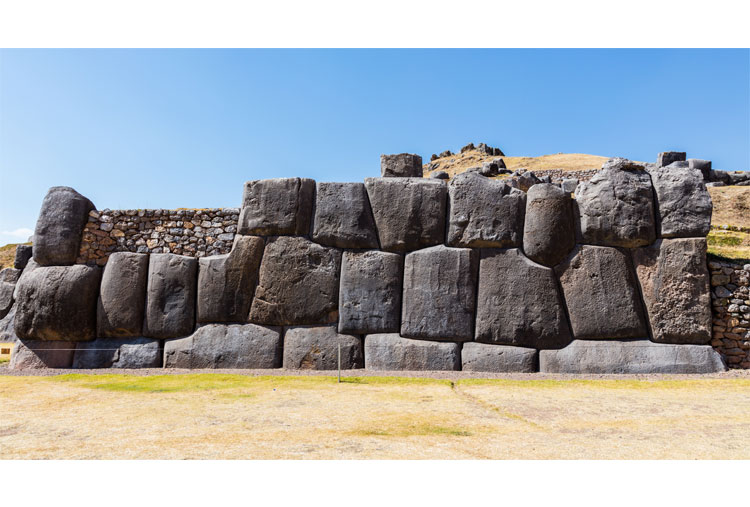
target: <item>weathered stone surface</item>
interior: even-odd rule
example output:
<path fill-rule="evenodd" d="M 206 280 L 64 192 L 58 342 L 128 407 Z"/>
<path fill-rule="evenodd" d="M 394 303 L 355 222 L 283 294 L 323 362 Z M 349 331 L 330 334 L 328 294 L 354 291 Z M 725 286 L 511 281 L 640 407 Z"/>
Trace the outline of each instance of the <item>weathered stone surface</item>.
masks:
<path fill-rule="evenodd" d="M 315 184 L 314 180 L 305 178 L 277 178 L 271 179 L 249 181 L 245 183 L 243 197 L 243 206 L 239 218 L 238 233 L 242 235 L 258 235 L 262 236 L 279 235 L 305 235 L 309 233 L 312 217 L 312 209 L 314 200 Z"/>
<path fill-rule="evenodd" d="M 709 276 L 706 263 L 706 251 L 707 245 L 705 239 L 664 239 L 656 241 L 652 246 L 637 249 L 632 252 L 633 260 L 648 316 L 652 339 L 657 342 L 674 343 L 705 344 L 711 340 L 711 306 Z"/>
<path fill-rule="evenodd" d="M 432 173 L 431 173 L 429 177 L 435 179 L 448 180 L 451 178 L 450 177 L 448 173 L 444 171 L 436 171 Z"/>
<path fill-rule="evenodd" d="M 628 254 L 615 248 L 582 245 L 564 262 L 555 267 L 566 303 L 573 335 L 577 339 L 641 338 L 648 336 L 637 285 Z"/>
<path fill-rule="evenodd" d="M 449 222 L 447 242 L 448 246 L 465 247 L 512 247 L 521 246 L 526 205 L 526 194 L 518 189 L 514 189 L 502 182 L 483 177 L 475 173 L 462 173 L 454 178 L 448 185 L 449 201 Z"/>
<path fill-rule="evenodd" d="M 15 289 L 15 284 L 6 282 L 0 282 L 0 319 L 6 316 L 10 310 L 12 306 L 14 301 L 13 296 Z"/>
<path fill-rule="evenodd" d="M 542 348 L 559 348 L 569 343 L 572 338 L 553 270 L 528 260 L 519 249 L 483 249 L 480 262 L 475 339 L 480 342 Z"/>
<path fill-rule="evenodd" d="M 337 318 L 339 275 L 341 260 L 341 250 L 322 246 L 300 237 L 276 237 L 268 240 L 260 270 L 259 282 L 251 308 L 250 321 L 258 323 L 272 325 L 298 325 L 325 324 L 335 322 Z"/>
<path fill-rule="evenodd" d="M 710 180 L 710 175 L 712 167 L 712 162 L 708 160 L 696 159 L 689 159 L 687 160 L 689 168 L 699 170 L 706 181 Z"/>
<path fill-rule="evenodd" d="M 575 231 L 572 202 L 571 196 L 558 187 L 548 183 L 542 183 L 532 186 L 528 191 L 526 203 L 525 222 L 523 234 L 523 247 L 525 255 L 533 261 L 546 266 L 554 266 L 566 258 L 575 245 Z"/>
<path fill-rule="evenodd" d="M 38 264 L 43 266 L 58 265 L 69 265 L 74 263 L 78 254 L 83 229 L 88 219 L 88 213 L 95 208 L 92 202 L 71 188 L 67 187 L 51 187 L 44 199 L 36 225 L 33 243 L 33 257 Z"/>
<path fill-rule="evenodd" d="M 462 365 L 462 371 L 490 372 L 503 373 L 513 372 L 530 373 L 537 371 L 537 349 L 470 342 L 463 345 L 461 353 Z"/>
<path fill-rule="evenodd" d="M 403 262 L 400 254 L 374 250 L 362 252 L 343 252 L 339 299 L 339 318 L 338 329 L 339 333 L 360 334 L 368 334 L 398 332 L 399 328 L 401 307 Z"/>
<path fill-rule="evenodd" d="M 316 200 L 312 238 L 315 242 L 329 246 L 360 249 L 369 248 L 378 248 L 378 240 L 372 213 L 364 184 L 360 183 L 322 183 L 317 183 Z"/>
<path fill-rule="evenodd" d="M 575 192 L 577 187 L 579 183 L 579 180 L 575 178 L 567 178 L 562 180 L 561 189 L 566 193 L 571 194 Z"/>
<path fill-rule="evenodd" d="M 198 261 L 194 258 L 171 254 L 151 254 L 149 262 L 145 317 L 143 328 L 144 336 L 154 338 L 169 338 L 189 335 L 193 331 L 195 322 L 196 285 Z"/>
<path fill-rule="evenodd" d="M 397 334 L 373 334 L 365 337 L 365 368 L 369 370 L 388 371 L 444 371 L 459 370 L 461 365 L 460 348 L 458 343 L 416 340 L 401 337 Z"/>
<path fill-rule="evenodd" d="M 381 167 L 381 177 L 415 177 L 420 178 L 423 176 L 422 157 L 415 154 L 402 153 L 393 155 L 381 155 L 380 159 Z"/>
<path fill-rule="evenodd" d="M 405 258 L 402 307 L 401 335 L 405 337 L 449 341 L 468 341 L 473 339 L 473 330 L 478 259 L 475 251 L 470 249 L 451 248 L 440 245 L 407 254 Z"/>
<path fill-rule="evenodd" d="M 0 342 L 14 342 L 18 340 L 18 338 L 15 333 L 14 325 L 16 305 L 13 304 L 6 315 L 0 319 Z"/>
<path fill-rule="evenodd" d="M 16 333 L 20 339 L 70 341 L 87 341 L 95 338 L 96 324 L 96 304 L 101 276 L 101 268 L 81 265 L 65 266 L 37 267 L 32 270 L 25 270 L 17 285 L 16 296 L 17 303 L 15 325 Z"/>
<path fill-rule="evenodd" d="M 267 327 L 251 324 L 208 324 L 199 327 L 191 336 L 166 341 L 164 348 L 164 366 L 170 368 L 225 368 L 262 369 L 279 368 L 282 363 L 282 341 L 280 328 Z"/>
<path fill-rule="evenodd" d="M 584 243 L 598 245 L 631 248 L 647 245 L 653 242 L 656 236 L 654 201 L 654 193 L 649 174 L 644 170 L 643 166 L 625 159 L 611 159 L 587 182 L 580 183 L 576 190 L 576 202 L 579 213 L 581 234 Z"/>
<path fill-rule="evenodd" d="M 5 268 L 0 271 L 0 282 L 4 282 L 9 283 L 15 285 L 18 280 L 21 276 L 22 270 L 14 268 Z"/>
<path fill-rule="evenodd" d="M 284 335 L 283 368 L 290 369 L 333 370 L 338 368 L 338 346 L 341 345 L 341 369 L 363 368 L 364 362 L 362 341 L 359 337 L 350 335 L 337 333 L 335 325 L 316 327 L 312 326 L 294 327 L 287 329 Z"/>
<path fill-rule="evenodd" d="M 14 293 L 14 300 L 18 299 L 19 286 L 19 282 L 23 281 L 24 276 L 29 277 L 32 272 L 39 267 L 40 267 L 32 258 L 27 264 L 26 268 L 22 271 L 21 275 L 16 283 Z"/>
<path fill-rule="evenodd" d="M 673 152 L 662 152 L 658 154 L 657 159 L 657 167 L 664 167 L 668 166 L 674 162 L 679 162 L 686 161 L 686 152 Z"/>
<path fill-rule="evenodd" d="M 381 250 L 401 252 L 413 250 L 443 243 L 444 239 L 447 192 L 447 184 L 441 180 L 417 178 L 366 178 L 365 183 L 377 228 Z"/>
<path fill-rule="evenodd" d="M 16 249 L 14 261 L 14 268 L 16 269 L 23 270 L 26 266 L 28 262 L 32 257 L 33 249 L 31 245 L 18 245 Z"/>
<path fill-rule="evenodd" d="M 14 370 L 48 368 L 70 368 L 72 364 L 74 352 L 76 346 L 75 342 L 61 341 L 19 340 L 16 344 L 11 357 L 10 368 Z"/>
<path fill-rule="evenodd" d="M 661 237 L 669 238 L 674 237 L 705 237 L 710 230 L 712 211 L 712 200 L 705 186 L 702 174 L 699 170 L 680 167 L 676 163 L 666 167 L 660 168 L 651 172 L 651 178 L 656 194 L 656 211 L 657 234 Z"/>
<path fill-rule="evenodd" d="M 199 258 L 199 267 L 197 297 L 197 322 L 247 322 L 255 289 L 258 282 L 259 270 L 263 254 L 265 242 L 262 238 L 255 236 L 239 236 L 235 237 L 233 248 L 229 254 Z"/>
<path fill-rule="evenodd" d="M 540 350 L 540 371 L 544 373 L 601 374 L 639 374 L 660 373 L 677 374 L 722 372 L 726 370 L 720 355 L 709 346 L 691 345 L 657 344 L 646 340 L 612 341 L 590 341 L 576 340 L 562 350 Z"/>
<path fill-rule="evenodd" d="M 81 343 L 76 347 L 72 367 L 78 369 L 119 368 L 127 369 L 138 368 L 156 368 L 162 366 L 162 348 L 159 340 L 139 337 L 133 338 L 99 338 L 90 342 Z"/>
<path fill-rule="evenodd" d="M 148 255 L 126 252 L 118 252 L 111 255 L 104 269 L 97 306 L 97 337 L 141 337 L 144 318 L 149 259 Z"/>

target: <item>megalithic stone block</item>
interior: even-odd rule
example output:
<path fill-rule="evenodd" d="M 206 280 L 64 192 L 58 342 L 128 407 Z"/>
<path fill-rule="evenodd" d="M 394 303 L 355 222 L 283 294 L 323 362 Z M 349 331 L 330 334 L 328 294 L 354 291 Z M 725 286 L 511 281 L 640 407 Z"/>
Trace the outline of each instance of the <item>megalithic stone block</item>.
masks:
<path fill-rule="evenodd" d="M 332 370 L 338 369 L 338 357 L 339 345 L 341 352 L 341 369 L 363 368 L 364 364 L 362 341 L 358 336 L 337 333 L 335 326 L 302 326 L 286 329 L 284 335 L 283 368 L 288 369 Z"/>
<path fill-rule="evenodd" d="M 689 159 L 687 160 L 689 168 L 696 169 L 700 171 L 705 181 L 709 181 L 712 168 L 712 162 L 708 160 L 698 159 Z"/>
<path fill-rule="evenodd" d="M 136 338 L 99 338 L 90 342 L 80 343 L 76 348 L 74 355 L 72 368 L 79 369 L 120 368 L 124 369 L 143 368 L 157 368 L 162 366 L 162 348 L 160 340 L 138 337 Z"/>
<path fill-rule="evenodd" d="M 669 238 L 678 237 L 706 237 L 710 230 L 712 211 L 712 199 L 705 186 L 703 176 L 700 170 L 682 167 L 676 164 L 650 171 L 651 177 L 656 195 L 657 218 L 657 233 L 659 237 Z"/>
<path fill-rule="evenodd" d="M 319 183 L 317 185 L 312 239 L 316 242 L 324 245 L 342 248 L 364 249 L 369 248 L 378 248 L 378 240 L 372 213 L 364 184 L 360 183 Z"/>
<path fill-rule="evenodd" d="M 458 174 L 448 185 L 449 203 L 449 220 L 447 245 L 457 247 L 514 247 L 521 246 L 522 242 L 526 204 L 526 193 L 511 187 L 500 181 L 490 179 L 473 172 Z"/>
<path fill-rule="evenodd" d="M 71 188 L 67 187 L 51 187 L 44 199 L 36 225 L 33 243 L 33 257 L 40 266 L 63 265 L 70 265 L 75 262 L 79 252 L 80 243 L 83 229 L 88 219 L 89 212 L 95 208 L 91 201 Z"/>
<path fill-rule="evenodd" d="M 262 238 L 254 236 L 236 236 L 230 254 L 199 258 L 197 313 L 197 322 L 247 322 L 255 289 L 258 281 L 259 271 L 265 244 Z"/>
<path fill-rule="evenodd" d="M 381 167 L 381 177 L 412 177 L 421 178 L 423 175 L 422 157 L 415 154 L 401 153 L 403 154 L 385 155 L 381 155 L 380 159 Z"/>
<path fill-rule="evenodd" d="M 346 334 L 371 334 L 393 332 L 398 332 L 400 325 L 400 319 L 402 288 L 403 258 L 400 254 L 373 250 L 362 252 L 345 251 L 342 260 L 339 302 L 339 315 L 338 332 Z"/>
<path fill-rule="evenodd" d="M 97 336 L 102 337 L 138 337 L 142 335 L 148 271 L 149 255 L 129 252 L 118 252 L 111 254 L 104 269 L 97 306 Z"/>
<path fill-rule="evenodd" d="M 315 189 L 315 180 L 304 178 L 278 178 L 276 179 L 257 180 L 245 182 L 242 209 L 239 216 L 238 234 L 266 236 L 279 235 L 308 235 L 310 230 Z"/>
<path fill-rule="evenodd" d="M 172 254 L 151 254 L 149 262 L 145 317 L 143 329 L 143 333 L 146 337 L 162 339 L 189 335 L 194 330 L 197 271 L 198 263 L 196 258 Z"/>
<path fill-rule="evenodd" d="M 32 270 L 25 270 L 16 287 L 16 299 L 17 303 L 15 328 L 18 338 L 32 340 L 71 341 L 87 341 L 95 338 L 96 326 L 96 309 L 101 273 L 101 268 L 81 265 L 37 267 Z"/>
<path fill-rule="evenodd" d="M 10 369 L 15 370 L 50 368 L 71 368 L 76 346 L 76 342 L 60 341 L 20 340 L 15 344 L 10 363 Z"/>
<path fill-rule="evenodd" d="M 525 373 L 532 373 L 537 371 L 537 349 L 470 342 L 463 344 L 461 352 L 462 364 L 462 371 L 506 373 L 514 372 Z"/>
<path fill-rule="evenodd" d="M 5 282 L 10 284 L 15 285 L 19 279 L 22 273 L 22 270 L 13 268 L 5 268 L 0 271 L 0 282 Z"/>
<path fill-rule="evenodd" d="M 365 337 L 365 368 L 369 370 L 388 371 L 451 371 L 460 370 L 461 364 L 461 352 L 459 343 L 408 339 L 395 334 L 374 334 Z"/>
<path fill-rule="evenodd" d="M 665 167 L 675 162 L 679 162 L 686 161 L 686 152 L 676 152 L 670 151 L 668 152 L 662 152 L 658 154 L 656 166 L 659 167 Z"/>
<path fill-rule="evenodd" d="M 577 339 L 597 339 L 640 338 L 648 336 L 640 298 L 629 255 L 615 248 L 582 245 L 578 247 L 567 260 L 555 267 L 566 303 L 573 335 Z"/>
<path fill-rule="evenodd" d="M 691 238 L 689 239 L 668 239 L 658 240 L 651 246 L 637 249 L 632 252 L 633 260 L 638 280 L 645 304 L 652 338 L 656 342 L 681 344 L 706 344 L 710 342 L 712 327 L 710 286 L 706 258 L 707 243 L 705 239 Z"/>
<path fill-rule="evenodd" d="M 382 250 L 397 252 L 410 251 L 443 243 L 445 235 L 445 222 L 447 191 L 447 184 L 443 180 L 416 178 L 366 178 L 365 183 L 372 209 Z"/>
<path fill-rule="evenodd" d="M 405 259 L 402 306 L 401 335 L 405 337 L 450 341 L 469 341 L 473 339 L 473 331 L 478 261 L 476 251 L 469 249 L 450 248 L 440 245 L 407 254 Z"/>
<path fill-rule="evenodd" d="M 570 194 L 564 192 L 561 188 L 549 183 L 543 183 L 532 186 L 528 191 L 526 203 L 526 215 L 523 236 L 523 246 L 524 252 L 528 258 L 540 264 L 551 267 L 564 260 L 575 246 L 575 232 L 572 202 Z"/>
<path fill-rule="evenodd" d="M 0 342 L 14 342 L 18 340 L 14 327 L 16 304 L 13 304 L 7 314 L 2 318 L 0 318 Z"/>
<path fill-rule="evenodd" d="M 535 263 L 523 255 L 519 249 L 483 249 L 480 262 L 475 337 L 478 342 L 531 347 L 539 349 L 563 347 L 571 341 L 571 334 L 553 270 Z"/>
<path fill-rule="evenodd" d="M 16 269 L 23 270 L 26 266 L 28 262 L 31 258 L 33 253 L 33 247 L 30 245 L 18 245 L 16 249 L 14 261 L 14 268 Z"/>
<path fill-rule="evenodd" d="M 6 282 L 0 282 L 0 319 L 4 318 L 8 313 L 13 305 L 14 300 L 13 296 L 15 289 L 15 284 Z"/>

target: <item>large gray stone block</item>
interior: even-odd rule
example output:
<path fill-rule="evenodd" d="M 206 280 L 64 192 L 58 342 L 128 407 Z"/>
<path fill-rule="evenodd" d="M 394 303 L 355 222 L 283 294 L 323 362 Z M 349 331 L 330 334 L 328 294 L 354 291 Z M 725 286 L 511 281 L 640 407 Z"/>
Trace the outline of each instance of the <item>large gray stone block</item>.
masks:
<path fill-rule="evenodd" d="M 576 200 L 580 223 L 580 232 L 584 243 L 605 246 L 633 248 L 650 244 L 656 237 L 654 201 L 654 194 L 650 176 L 643 166 L 625 159 L 611 159 L 587 182 L 580 183 L 576 190 Z"/>
<path fill-rule="evenodd" d="M 196 258 L 172 254 L 151 254 L 149 262 L 145 317 L 143 328 L 144 336 L 154 338 L 170 338 L 188 335 L 193 332 L 195 320 L 196 283 L 198 262 Z"/>
<path fill-rule="evenodd" d="M 475 337 L 478 342 L 512 345 L 539 348 L 558 348 L 570 343 L 571 334 L 553 270 L 533 262 L 518 249 L 483 249 L 480 262 Z"/>
<path fill-rule="evenodd" d="M 338 329 L 339 333 L 358 334 L 367 334 L 399 332 L 402 290 L 403 257 L 399 254 L 373 250 L 362 252 L 343 252 L 339 299 L 339 318 Z"/>
<path fill-rule="evenodd" d="M 657 344 L 647 340 L 608 341 L 590 341 L 576 340 L 562 350 L 540 350 L 540 373 L 597 374 L 689 374 L 721 372 L 727 370 L 720 356 L 711 346 L 691 345 Z"/>
<path fill-rule="evenodd" d="M 0 282 L 0 319 L 5 317 L 8 313 L 13 305 L 14 299 L 13 297 L 15 289 L 15 284 L 6 282 Z"/>
<path fill-rule="evenodd" d="M 218 368 L 263 369 L 280 368 L 282 360 L 282 344 L 280 328 L 267 327 L 251 324 L 210 324 L 201 326 L 190 336 L 166 341 L 164 347 L 164 366 L 170 368 Z"/>
<path fill-rule="evenodd" d="M 648 335 L 641 302 L 629 255 L 616 248 L 582 245 L 564 262 L 555 267 L 566 303 L 573 335 L 577 339 L 632 338 L 641 338 Z"/>
<path fill-rule="evenodd" d="M 710 230 L 712 211 L 712 200 L 705 186 L 703 176 L 700 170 L 681 167 L 676 164 L 651 171 L 651 177 L 656 195 L 656 206 L 657 232 L 658 236 L 667 238 L 678 237 L 706 237 Z"/>
<path fill-rule="evenodd" d="M 127 252 L 117 252 L 110 255 L 103 273 L 97 307 L 97 337 L 138 337 L 142 335 L 149 259 L 149 255 Z"/>
<path fill-rule="evenodd" d="M 31 270 L 25 270 L 16 287 L 16 299 L 17 303 L 15 325 L 15 331 L 19 338 L 33 340 L 86 341 L 94 339 L 96 330 L 96 307 L 101 275 L 101 268 L 81 265 L 38 267 Z"/>
<path fill-rule="evenodd" d="M 711 318 L 711 302 L 709 276 L 706 261 L 706 239 L 668 239 L 658 240 L 651 246 L 637 249 L 632 252 L 633 260 L 646 309 L 652 338 L 655 342 L 669 343 L 706 344 L 711 340 L 712 323 Z"/>
<path fill-rule="evenodd" d="M 19 340 L 16 344 L 11 356 L 10 369 L 16 370 L 50 368 L 71 368 L 76 344 L 75 342 L 60 341 Z"/>
<path fill-rule="evenodd" d="M 13 304 L 6 315 L 0 319 L 0 342 L 14 342 L 18 340 L 18 338 L 16 334 L 14 325 L 16 305 Z"/>
<path fill-rule="evenodd" d="M 575 245 L 575 232 L 572 202 L 571 196 L 559 187 L 549 183 L 542 183 L 532 186 L 528 191 L 526 203 L 525 222 L 523 234 L 523 247 L 525 255 L 535 262 L 550 267 L 554 266 L 566 258 Z"/>
<path fill-rule="evenodd" d="M 322 183 L 317 184 L 312 240 L 323 245 L 345 248 L 361 249 L 370 248 L 378 248 L 378 242 L 375 224 L 364 184 L 360 183 Z"/>
<path fill-rule="evenodd" d="M 304 326 L 288 328 L 284 332 L 283 369 L 334 370 L 338 368 L 338 347 L 341 346 L 341 369 L 363 368 L 364 364 L 364 358 L 361 339 L 357 336 L 337 333 L 335 326 Z"/>
<path fill-rule="evenodd" d="M 474 316 L 478 261 L 477 251 L 469 249 L 451 248 L 440 245 L 407 254 L 405 258 L 402 306 L 401 335 L 405 337 L 449 341 L 468 341 L 473 339 Z"/>
<path fill-rule="evenodd" d="M 679 162 L 686 161 L 686 152 L 674 152 L 670 151 L 668 152 L 662 152 L 658 154 L 656 163 L 657 167 L 665 167 L 675 162 Z"/>
<path fill-rule="evenodd" d="M 448 185 L 449 203 L 449 211 L 447 241 L 448 246 L 463 247 L 512 247 L 521 246 L 526 205 L 526 194 L 499 181 L 490 179 L 473 172 L 458 174 Z"/>
<path fill-rule="evenodd" d="M 0 271 L 0 282 L 4 282 L 9 283 L 15 285 L 19 279 L 22 273 L 22 269 L 10 268 L 5 268 Z"/>
<path fill-rule="evenodd" d="M 532 373 L 537 371 L 537 349 L 470 342 L 463 344 L 461 353 L 462 365 L 462 371 L 506 373 L 514 372 L 525 373 Z"/>
<path fill-rule="evenodd" d="M 267 236 L 276 235 L 305 235 L 309 234 L 312 217 L 312 209 L 314 200 L 315 186 L 314 180 L 305 178 L 277 178 L 272 179 L 249 181 L 245 183 L 243 195 L 243 203 L 239 219 L 238 234 Z"/>
<path fill-rule="evenodd" d="M 381 250 L 400 252 L 414 250 L 443 243 L 445 235 L 445 223 L 447 192 L 447 185 L 443 180 L 416 178 L 366 178 L 365 183 L 377 228 Z"/>
<path fill-rule="evenodd" d="M 710 179 L 712 167 L 712 162 L 708 160 L 698 159 L 689 159 L 687 160 L 689 168 L 696 169 L 700 171 L 705 181 L 709 181 Z"/>
<path fill-rule="evenodd" d="M 14 268 L 16 269 L 23 270 L 26 266 L 28 262 L 32 257 L 33 253 L 33 247 L 30 245 L 17 245 L 14 260 Z"/>
<path fill-rule="evenodd" d="M 162 366 L 162 347 L 160 341 L 156 339 L 138 337 L 134 338 L 99 338 L 90 342 L 80 343 L 76 348 L 74 355 L 72 368 L 79 369 L 120 368 L 124 369 L 145 368 L 157 368 Z"/>
<path fill-rule="evenodd" d="M 390 371 L 447 371 L 460 370 L 461 365 L 460 348 L 459 343 L 416 340 L 401 337 L 397 334 L 374 334 L 365 337 L 365 368 L 369 370 Z"/>
<path fill-rule="evenodd" d="M 197 322 L 247 322 L 255 289 L 258 283 L 259 271 L 265 244 L 262 238 L 255 236 L 246 236 L 236 235 L 230 254 L 199 258 L 199 267 L 197 297 Z"/>
<path fill-rule="evenodd" d="M 326 324 L 336 322 L 338 315 L 338 296 L 341 250 L 322 246 L 300 237 L 277 237 L 268 240 L 260 270 L 259 282 L 251 308 L 250 318 L 252 322 L 270 325 L 297 325 Z"/>
<path fill-rule="evenodd" d="M 400 153 L 402 154 L 385 155 L 381 155 L 380 160 L 382 177 L 414 177 L 421 178 L 423 174 L 422 157 L 416 154 Z"/>
<path fill-rule="evenodd" d="M 40 213 L 36 225 L 33 243 L 33 257 L 38 264 L 42 266 L 73 264 L 78 256 L 82 232 L 87 221 L 89 212 L 95 208 L 91 201 L 71 188 L 59 186 L 50 188 L 42 203 Z"/>

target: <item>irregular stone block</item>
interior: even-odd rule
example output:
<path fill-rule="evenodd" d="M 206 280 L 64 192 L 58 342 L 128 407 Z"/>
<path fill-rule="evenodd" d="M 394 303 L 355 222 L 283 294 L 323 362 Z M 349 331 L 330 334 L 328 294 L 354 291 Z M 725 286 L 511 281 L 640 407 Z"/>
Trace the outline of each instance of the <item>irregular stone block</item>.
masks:
<path fill-rule="evenodd" d="M 260 269 L 259 283 L 251 306 L 250 321 L 258 323 L 272 325 L 293 325 L 326 324 L 335 322 L 337 318 L 339 275 L 341 260 L 341 250 L 322 246 L 300 237 L 276 237 L 268 240 Z"/>
<path fill-rule="evenodd" d="M 118 252 L 111 254 L 104 269 L 97 306 L 97 337 L 138 337 L 142 335 L 149 259 L 148 255 L 126 252 Z"/>
<path fill-rule="evenodd" d="M 6 315 L 0 319 L 0 342 L 14 342 L 18 340 L 18 338 L 15 333 L 14 325 L 16 305 L 13 304 Z"/>
<path fill-rule="evenodd" d="M 138 337 L 136 338 L 101 338 L 80 344 L 76 347 L 72 367 L 78 369 L 120 368 L 124 369 L 143 368 L 157 368 L 162 366 L 162 348 L 159 340 Z"/>
<path fill-rule="evenodd" d="M 572 203 L 571 197 L 560 188 L 549 183 L 542 183 L 532 186 L 528 191 L 526 203 L 526 216 L 523 234 L 523 247 L 525 255 L 533 261 L 546 266 L 554 266 L 566 258 L 575 245 L 575 232 Z"/>
<path fill-rule="evenodd" d="M 580 217 L 580 230 L 584 243 L 605 246 L 633 248 L 650 244 L 656 237 L 653 189 L 650 177 L 642 165 L 620 158 L 611 159 L 587 182 L 580 183 L 576 190 L 576 202 Z"/>
<path fill-rule="evenodd" d="M 669 343 L 707 344 L 711 339 L 711 302 L 709 276 L 706 261 L 706 251 L 707 245 L 705 239 L 664 239 L 656 241 L 652 246 L 637 249 L 632 252 L 633 260 L 646 309 L 652 338 L 655 342 Z"/>
<path fill-rule="evenodd" d="M 420 178 L 423 176 L 422 157 L 415 154 L 402 153 L 393 155 L 381 155 L 380 159 L 381 167 L 381 177 L 413 177 Z"/>
<path fill-rule="evenodd" d="M 25 270 L 16 287 L 16 299 L 17 303 L 15 325 L 16 334 L 19 338 L 28 340 L 87 341 L 95 338 L 96 324 L 96 304 L 101 276 L 101 268 L 82 265 L 64 266 L 37 267 L 32 270 Z"/>
<path fill-rule="evenodd" d="M 157 338 L 168 338 L 185 336 L 193 332 L 195 321 L 196 282 L 198 262 L 196 258 L 172 254 L 151 254 L 149 262 L 145 317 L 143 328 L 143 333 L 146 337 Z"/>
<path fill-rule="evenodd" d="M 686 161 L 686 152 L 660 152 L 657 157 L 657 167 L 664 167 L 668 166 L 674 162 Z"/>
<path fill-rule="evenodd" d="M 282 359 L 281 329 L 250 324 L 209 324 L 201 326 L 189 337 L 167 340 L 164 347 L 164 365 L 168 368 L 220 368 L 261 369 L 280 368 Z"/>
<path fill-rule="evenodd" d="M 62 341 L 20 340 L 15 344 L 15 348 L 12 354 L 10 364 L 10 369 L 15 370 L 49 368 L 70 368 L 72 364 L 74 352 L 76 344 L 72 342 Z"/>
<path fill-rule="evenodd" d="M 571 194 L 575 192 L 577 187 L 579 183 L 579 180 L 575 178 L 567 178 L 562 180 L 561 189 L 566 193 Z"/>
<path fill-rule="evenodd" d="M 237 235 L 230 254 L 199 258 L 197 310 L 197 322 L 247 322 L 255 289 L 258 282 L 259 270 L 263 254 L 265 242 L 262 238 L 254 236 L 241 236 Z"/>
<path fill-rule="evenodd" d="M 14 268 L 19 270 L 23 270 L 26 266 L 28 262 L 32 257 L 33 253 L 33 249 L 31 245 L 17 245 L 15 254 L 14 263 Z"/>
<path fill-rule="evenodd" d="M 454 178 L 448 185 L 449 203 L 449 221 L 447 245 L 458 247 L 512 247 L 521 246 L 526 205 L 526 194 L 518 189 L 514 189 L 502 182 L 483 177 L 475 173 L 462 173 Z"/>
<path fill-rule="evenodd" d="M 5 268 L 0 271 L 0 282 L 3 282 L 15 285 L 22 274 L 22 270 L 13 268 Z"/>
<path fill-rule="evenodd" d="M 449 180 L 450 176 L 447 172 L 443 171 L 436 171 L 432 173 L 431 173 L 429 177 L 435 179 L 445 180 Z"/>
<path fill-rule="evenodd" d="M 307 235 L 310 229 L 315 188 L 315 180 L 304 178 L 278 178 L 272 179 L 249 181 L 245 183 L 243 197 L 243 206 L 239 217 L 238 234 L 267 236 L 274 235 Z"/>
<path fill-rule="evenodd" d="M 6 282 L 0 282 L 0 319 L 5 317 L 8 313 L 13 305 L 14 300 L 13 296 L 15 289 L 15 284 Z"/>
<path fill-rule="evenodd" d="M 687 374 L 720 372 L 727 370 L 720 356 L 711 346 L 659 344 L 644 340 L 614 341 L 588 341 L 576 340 L 562 350 L 540 350 L 540 373 L 599 374 Z"/>
<path fill-rule="evenodd" d="M 708 160 L 696 159 L 687 159 L 688 167 L 692 169 L 696 169 L 700 171 L 705 181 L 709 181 L 712 168 L 712 162 Z"/>
<path fill-rule="evenodd" d="M 525 257 L 519 249 L 488 249 L 482 251 L 479 274 L 475 341 L 481 342 L 541 348 L 559 348 L 569 343 L 571 339 L 569 327 L 553 270 L 537 264 Z"/>
<path fill-rule="evenodd" d="M 416 340 L 401 337 L 397 334 L 373 334 L 365 337 L 365 368 L 369 370 L 390 371 L 449 371 L 460 370 L 461 362 L 459 343 Z"/>
<path fill-rule="evenodd" d="M 80 243 L 83 229 L 88 219 L 89 212 L 95 208 L 91 201 L 70 187 L 51 187 L 43 201 L 36 225 L 33 243 L 33 257 L 40 266 L 61 265 L 70 265 L 75 262 L 79 252 Z"/>
<path fill-rule="evenodd" d="M 315 242 L 329 246 L 360 249 L 369 248 L 378 248 L 378 240 L 372 213 L 364 184 L 360 183 L 322 183 L 317 183 L 313 233 L 312 238 Z"/>
<path fill-rule="evenodd" d="M 402 256 L 398 254 L 373 250 L 364 252 L 344 252 L 342 260 L 339 302 L 339 315 L 338 332 L 347 334 L 369 334 L 395 332 L 399 331 L 402 288 Z"/>
<path fill-rule="evenodd" d="M 449 341 L 468 341 L 473 339 L 473 330 L 478 259 L 475 251 L 468 249 L 450 248 L 440 245 L 407 254 L 405 258 L 402 307 L 401 335 L 405 337 Z"/>
<path fill-rule="evenodd" d="M 566 303 L 573 335 L 576 339 L 637 338 L 648 336 L 641 303 L 634 274 L 630 265 L 629 255 L 615 248 L 582 245 L 566 261 L 555 267 Z"/>
<path fill-rule="evenodd" d="M 462 365 L 462 371 L 507 373 L 511 372 L 530 373 L 537 371 L 537 349 L 470 342 L 463 345 L 461 353 Z"/>
<path fill-rule="evenodd" d="M 303 327 L 293 327 L 286 330 L 284 335 L 283 368 L 288 369 L 332 370 L 338 369 L 338 347 L 341 346 L 341 369 L 363 368 L 364 360 L 361 338 L 355 336 L 337 333 L 335 326 L 325 326 L 319 327 L 305 326 Z"/>
<path fill-rule="evenodd" d="M 697 169 L 684 168 L 673 164 L 651 172 L 651 178 L 656 194 L 656 204 L 657 234 L 661 237 L 669 238 L 674 237 L 706 237 L 710 230 L 712 211 L 712 200 L 705 186 L 702 173 Z"/>
<path fill-rule="evenodd" d="M 379 238 L 379 242 L 383 250 L 399 252 L 413 250 L 443 243 L 445 234 L 445 222 L 447 186 L 444 180 L 416 178 L 366 178 L 365 184 L 371 204 Z"/>

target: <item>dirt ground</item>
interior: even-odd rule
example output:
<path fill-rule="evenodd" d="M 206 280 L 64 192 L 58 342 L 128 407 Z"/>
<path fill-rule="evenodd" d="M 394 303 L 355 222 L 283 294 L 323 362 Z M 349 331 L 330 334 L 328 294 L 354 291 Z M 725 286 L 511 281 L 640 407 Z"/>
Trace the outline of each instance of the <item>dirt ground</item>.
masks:
<path fill-rule="evenodd" d="M 597 376 L 505 375 L 501 378 L 478 379 L 461 372 L 442 374 L 443 378 L 368 376 L 367 372 L 348 372 L 340 384 L 331 375 L 256 375 L 252 372 L 222 373 L 192 373 L 152 370 L 110 374 L 69 374 L 42 376 L 0 375 L 0 457 L 6 459 L 260 459 L 345 459 L 384 458 L 401 459 L 543 458 L 692 459 L 750 459 L 750 372 L 736 371 L 706 376 Z"/>

